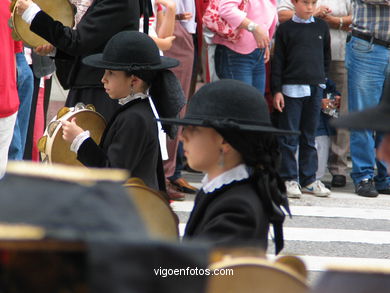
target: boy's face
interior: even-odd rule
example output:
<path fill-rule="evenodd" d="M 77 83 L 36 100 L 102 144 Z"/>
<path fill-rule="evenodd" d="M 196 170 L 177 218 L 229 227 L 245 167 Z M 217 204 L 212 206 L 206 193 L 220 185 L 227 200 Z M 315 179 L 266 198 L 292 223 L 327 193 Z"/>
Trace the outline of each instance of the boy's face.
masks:
<path fill-rule="evenodd" d="M 218 167 L 218 163 L 220 159 L 221 153 L 221 146 L 223 139 L 214 129 L 210 128 L 191 126 L 184 126 L 180 139 L 183 143 L 184 155 L 186 156 L 188 165 L 195 170 L 201 171 L 207 173 L 214 171 Z"/>
<path fill-rule="evenodd" d="M 124 71 L 105 70 L 105 74 L 101 80 L 108 95 L 109 95 L 111 99 L 118 99 L 123 98 L 129 95 L 130 93 L 131 81 L 131 77 L 127 76 Z"/>
<path fill-rule="evenodd" d="M 295 11 L 297 16 L 302 19 L 309 19 L 313 14 L 316 8 L 317 0 L 292 0 L 292 4 L 293 3 L 295 7 Z"/>

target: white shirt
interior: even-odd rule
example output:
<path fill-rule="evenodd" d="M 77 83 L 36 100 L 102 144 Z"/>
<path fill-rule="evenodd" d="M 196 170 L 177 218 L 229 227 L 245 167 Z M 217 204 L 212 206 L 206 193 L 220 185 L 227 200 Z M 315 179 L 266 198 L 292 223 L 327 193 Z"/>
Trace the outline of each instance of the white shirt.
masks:
<path fill-rule="evenodd" d="M 249 178 L 249 175 L 246 164 L 241 164 L 221 174 L 213 179 L 209 181 L 208 179 L 208 175 L 206 174 L 204 178 L 202 179 L 202 183 L 203 187 L 202 188 L 205 193 L 212 193 L 213 191 L 218 189 L 225 185 L 227 185 L 233 182 L 234 181 L 241 181 L 245 179 Z"/>

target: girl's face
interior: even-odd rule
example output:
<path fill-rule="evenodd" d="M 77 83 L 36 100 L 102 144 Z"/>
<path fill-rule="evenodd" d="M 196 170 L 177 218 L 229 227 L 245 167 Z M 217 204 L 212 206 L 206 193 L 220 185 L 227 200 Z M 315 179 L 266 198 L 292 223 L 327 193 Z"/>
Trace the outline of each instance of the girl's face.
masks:
<path fill-rule="evenodd" d="M 118 99 L 123 98 L 129 95 L 131 86 L 132 78 L 131 76 L 127 76 L 125 72 L 123 71 L 105 70 L 105 74 L 101 80 L 108 95 L 113 99 Z"/>
<path fill-rule="evenodd" d="M 218 168 L 218 164 L 221 157 L 221 152 L 223 140 L 222 136 L 212 128 L 199 127 L 191 126 L 185 126 L 183 129 L 182 134 L 180 138 L 183 143 L 184 155 L 186 156 L 189 166 L 195 170 L 201 171 L 206 173 L 210 173 Z"/>

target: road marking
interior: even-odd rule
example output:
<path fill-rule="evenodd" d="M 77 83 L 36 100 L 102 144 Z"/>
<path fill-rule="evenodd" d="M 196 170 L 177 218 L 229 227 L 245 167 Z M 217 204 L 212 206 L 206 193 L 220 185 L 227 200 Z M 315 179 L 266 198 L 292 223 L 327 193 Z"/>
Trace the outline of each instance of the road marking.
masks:
<path fill-rule="evenodd" d="M 384 231 L 371 231 L 357 230 L 335 229 L 304 228 L 284 227 L 284 239 L 287 241 L 300 241 L 327 242 L 346 242 L 353 243 L 376 244 L 376 245 L 383 244 L 390 244 L 390 232 Z M 187 224 L 181 223 L 179 225 L 179 230 L 180 236 L 184 236 L 185 226 Z"/>
<path fill-rule="evenodd" d="M 339 218 L 367 219 L 372 220 L 390 220 L 390 209 L 379 209 L 357 208 L 334 207 L 314 206 L 291 206 L 290 208 L 293 215 L 298 216 L 316 217 Z M 175 202 L 171 204 L 174 211 L 179 212 L 191 212 L 194 204 L 193 201 L 185 201 L 181 202 Z"/>

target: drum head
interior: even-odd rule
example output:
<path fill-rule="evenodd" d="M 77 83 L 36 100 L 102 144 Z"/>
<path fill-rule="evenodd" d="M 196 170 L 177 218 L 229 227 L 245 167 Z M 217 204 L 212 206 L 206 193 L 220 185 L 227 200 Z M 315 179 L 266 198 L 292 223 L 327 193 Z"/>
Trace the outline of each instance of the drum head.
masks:
<path fill-rule="evenodd" d="M 74 23 L 74 10 L 72 6 L 68 0 L 33 0 L 37 5 L 54 19 L 60 22 L 65 26 L 73 27 Z M 30 30 L 30 25 L 25 22 L 20 15 L 16 14 L 16 6 L 13 11 L 13 23 L 14 29 L 17 34 L 23 42 L 29 46 L 34 48 L 38 46 L 49 44 L 48 42 Z"/>
<path fill-rule="evenodd" d="M 104 118 L 98 113 L 93 111 L 81 111 L 75 113 L 66 119 L 69 121 L 75 116 L 77 120 L 77 125 L 86 130 L 90 131 L 91 138 L 98 144 L 99 144 L 106 125 Z M 53 141 L 50 161 L 53 163 L 58 163 L 70 165 L 77 165 L 84 166 L 77 160 L 77 156 L 74 152 L 70 151 L 70 143 L 63 140 L 62 135 L 62 127 L 59 125 L 57 130 L 54 134 L 54 139 Z"/>

